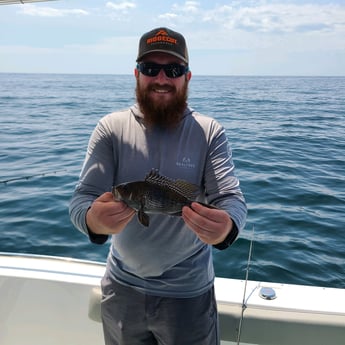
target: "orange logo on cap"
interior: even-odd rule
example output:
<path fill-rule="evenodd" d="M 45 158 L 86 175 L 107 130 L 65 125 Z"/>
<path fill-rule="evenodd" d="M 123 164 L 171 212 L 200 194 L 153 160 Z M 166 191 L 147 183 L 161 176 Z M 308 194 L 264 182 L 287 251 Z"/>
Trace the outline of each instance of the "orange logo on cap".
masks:
<path fill-rule="evenodd" d="M 150 38 L 148 38 L 146 42 L 148 45 L 151 44 L 159 42 L 164 42 L 172 44 L 177 44 L 177 39 L 170 37 L 169 37 L 168 33 L 164 30 L 159 30 L 154 37 Z"/>
<path fill-rule="evenodd" d="M 168 33 L 164 30 L 163 29 L 159 31 L 156 35 L 156 36 L 163 35 L 168 36 Z"/>

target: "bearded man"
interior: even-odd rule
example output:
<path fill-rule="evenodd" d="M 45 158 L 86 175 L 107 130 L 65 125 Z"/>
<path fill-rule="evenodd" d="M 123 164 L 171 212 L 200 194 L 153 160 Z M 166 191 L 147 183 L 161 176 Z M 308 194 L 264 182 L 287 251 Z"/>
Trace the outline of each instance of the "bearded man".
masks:
<path fill-rule="evenodd" d="M 137 103 L 128 109 L 107 115 L 100 120 L 91 136 L 79 182 L 74 192 L 70 205 L 70 216 L 74 225 L 89 237 L 91 243 L 104 244 L 110 235 L 112 239 L 105 274 L 102 280 L 102 299 L 101 308 L 105 345 L 137 345 L 141 344 L 178 345 L 220 345 L 217 310 L 214 289 L 214 272 L 212 258 L 212 247 L 222 250 L 228 247 L 234 242 L 245 223 L 247 208 L 235 174 L 231 153 L 224 129 L 217 121 L 194 110 L 187 105 L 188 85 L 192 76 L 189 66 L 188 50 L 184 37 L 179 33 L 162 26 L 144 34 L 140 39 L 135 71 Z M 199 192 L 195 202 L 183 207 L 180 216 L 163 214 L 150 214 L 150 224 L 145 228 L 134 216 L 136 211 L 124 202 L 115 198 L 111 192 L 112 186 L 131 181 L 142 181 L 153 168 L 171 179 L 183 180 L 199 187 Z M 206 203 L 216 207 L 207 207 Z"/>

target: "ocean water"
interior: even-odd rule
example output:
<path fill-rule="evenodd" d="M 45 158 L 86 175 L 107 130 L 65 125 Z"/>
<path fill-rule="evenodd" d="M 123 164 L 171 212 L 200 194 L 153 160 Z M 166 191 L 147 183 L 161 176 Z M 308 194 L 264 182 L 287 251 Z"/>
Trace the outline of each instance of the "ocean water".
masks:
<path fill-rule="evenodd" d="M 190 84 L 189 104 L 198 111 L 216 118 L 225 127 L 232 148 L 237 171 L 249 210 L 247 224 L 239 239 L 226 251 L 214 251 L 214 262 L 217 276 L 244 279 L 246 271 L 250 241 L 254 243 L 250 262 L 249 279 L 263 281 L 345 288 L 345 77 L 218 77 L 194 76 Z M 105 261 L 109 244 L 101 246 L 89 243 L 86 237 L 73 228 L 68 215 L 68 204 L 79 174 L 89 137 L 99 118 L 112 111 L 125 108 L 133 103 L 135 82 L 133 76 L 102 75 L 12 74 L 0 74 L 0 251 L 62 256 L 100 261 Z"/>

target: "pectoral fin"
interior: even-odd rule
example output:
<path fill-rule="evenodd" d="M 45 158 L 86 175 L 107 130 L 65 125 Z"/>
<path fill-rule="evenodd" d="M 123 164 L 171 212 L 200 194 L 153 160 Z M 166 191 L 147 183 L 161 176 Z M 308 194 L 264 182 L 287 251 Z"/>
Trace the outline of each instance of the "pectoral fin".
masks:
<path fill-rule="evenodd" d="M 143 210 L 143 208 L 140 208 L 138 211 L 138 219 L 141 224 L 146 227 L 150 226 L 149 225 L 149 217 Z"/>

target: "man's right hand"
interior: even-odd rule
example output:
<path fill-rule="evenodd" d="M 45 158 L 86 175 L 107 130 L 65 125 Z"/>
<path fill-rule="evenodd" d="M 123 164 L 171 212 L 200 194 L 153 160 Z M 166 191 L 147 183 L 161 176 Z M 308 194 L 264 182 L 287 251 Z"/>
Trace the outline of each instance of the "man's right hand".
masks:
<path fill-rule="evenodd" d="M 131 220 L 135 214 L 135 210 L 131 208 L 121 201 L 115 201 L 111 192 L 106 192 L 99 197 L 93 202 L 86 215 L 86 222 L 89 229 L 92 233 L 97 234 L 109 235 L 114 234 L 120 233 Z"/>

